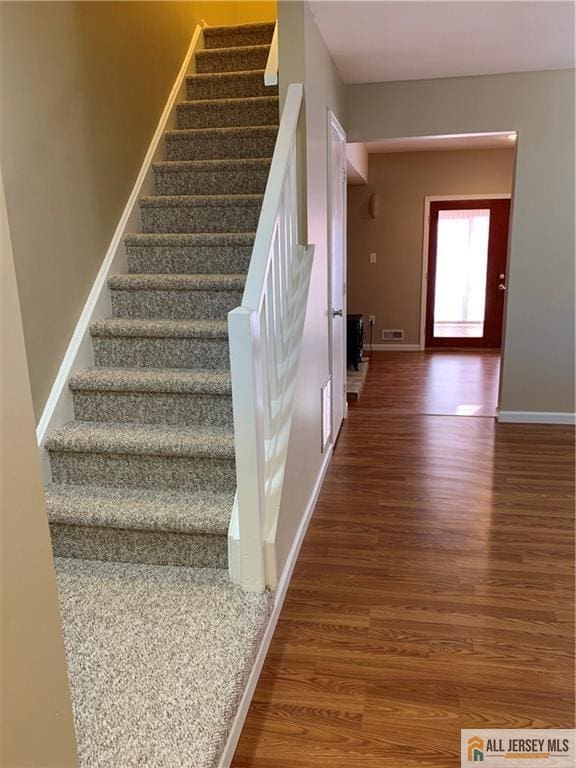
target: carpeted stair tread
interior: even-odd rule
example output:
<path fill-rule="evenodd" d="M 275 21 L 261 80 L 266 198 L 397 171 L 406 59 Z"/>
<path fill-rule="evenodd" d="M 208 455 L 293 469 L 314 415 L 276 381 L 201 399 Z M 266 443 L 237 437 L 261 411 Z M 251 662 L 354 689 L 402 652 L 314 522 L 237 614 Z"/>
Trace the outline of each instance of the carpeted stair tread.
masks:
<path fill-rule="evenodd" d="M 263 96 L 278 95 L 278 86 L 267 86 L 264 82 L 265 69 L 218 73 L 204 73 L 187 75 L 186 79 L 187 95 L 188 99 L 208 99 L 237 98 L 255 96 Z"/>
<path fill-rule="evenodd" d="M 174 130 L 166 132 L 165 137 L 167 156 L 167 160 L 182 160 L 199 159 L 272 157 L 278 130 L 278 125 L 268 125 L 264 126 L 248 126 L 205 129 L 198 129 Z"/>
<path fill-rule="evenodd" d="M 261 69 L 266 67 L 270 48 L 270 44 L 257 44 L 259 45 L 220 47 L 196 52 L 196 69 L 198 73 L 207 73 L 237 71 L 245 71 L 255 69 Z"/>
<path fill-rule="evenodd" d="M 179 457 L 196 457 L 234 460 L 234 437 L 230 429 L 218 427 L 196 427 L 193 431 L 188 427 L 173 425 L 84 422 L 73 421 L 53 431 L 46 440 L 45 445 L 48 451 L 66 453 L 95 453 Z"/>
<path fill-rule="evenodd" d="M 130 337 L 167 338 L 227 338 L 228 334 L 227 320 L 169 320 L 153 319 L 155 320 L 124 318 L 108 318 L 102 320 L 94 321 L 90 326 L 90 332 L 92 336 L 105 337 Z"/>
<path fill-rule="evenodd" d="M 227 274 L 222 275 L 212 274 L 139 274 L 120 273 L 111 275 L 108 280 L 109 287 L 113 290 L 133 291 L 152 290 L 189 291 L 243 291 L 246 279 L 245 275 Z"/>
<path fill-rule="evenodd" d="M 255 238 L 255 232 L 241 232 L 239 233 L 138 233 L 126 235 L 124 241 L 127 246 L 142 247 L 170 247 L 179 246 L 192 248 L 197 247 L 252 246 Z"/>
<path fill-rule="evenodd" d="M 246 24 L 230 26 L 220 26 L 208 27 L 204 29 L 204 41 L 207 49 L 215 49 L 228 46 L 233 44 L 237 46 L 248 45 L 252 45 L 255 43 L 270 44 L 274 33 L 275 22 L 258 22 Z"/>
<path fill-rule="evenodd" d="M 201 370 L 193 371 L 178 369 L 137 369 L 103 368 L 94 367 L 73 374 L 69 381 L 69 386 L 74 391 L 121 392 L 162 393 L 231 395 L 231 380 L 229 371 L 221 371 Z"/>
<path fill-rule="evenodd" d="M 184 533 L 197 533 L 227 536 L 233 501 L 233 493 L 184 492 L 133 488 L 117 488 L 106 486 L 79 486 L 63 484 L 53 484 L 44 488 L 50 524 L 104 527 L 149 531 L 174 531 Z"/>
<path fill-rule="evenodd" d="M 176 173 L 186 171 L 191 171 L 200 173 L 210 171 L 225 173 L 230 171 L 245 170 L 249 171 L 258 170 L 264 170 L 269 171 L 271 162 L 271 158 L 238 158 L 232 159 L 225 158 L 221 159 L 160 161 L 153 164 L 153 169 L 163 172 L 172 172 Z"/>
<path fill-rule="evenodd" d="M 259 96 L 236 98 L 199 100 L 181 102 L 177 106 L 177 129 L 217 127 L 228 127 L 274 125 L 278 124 L 279 102 L 279 96 Z"/>
<path fill-rule="evenodd" d="M 231 207 L 254 206 L 262 203 L 263 195 L 257 194 L 221 195 L 178 195 L 148 196 L 140 198 L 140 204 L 142 208 L 151 207 L 164 207 L 168 208 L 179 207 L 193 208 L 214 207 L 222 207 L 227 206 Z"/>

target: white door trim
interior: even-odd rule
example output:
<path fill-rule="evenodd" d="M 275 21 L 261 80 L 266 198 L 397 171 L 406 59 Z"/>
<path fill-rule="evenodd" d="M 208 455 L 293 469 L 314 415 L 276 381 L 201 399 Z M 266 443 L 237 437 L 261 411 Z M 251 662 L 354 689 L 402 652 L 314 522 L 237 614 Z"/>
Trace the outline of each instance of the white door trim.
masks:
<path fill-rule="evenodd" d="M 511 193 L 486 193 L 484 194 L 466 194 L 425 196 L 424 201 L 423 224 L 422 264 L 421 275 L 420 327 L 419 350 L 425 350 L 425 332 L 427 300 L 428 247 L 429 245 L 429 225 L 430 205 L 432 202 L 443 201 L 485 199 L 512 199 Z M 503 327 L 503 338 L 505 338 L 504 329 Z M 504 324 L 506 319 L 504 316 Z"/>
<path fill-rule="evenodd" d="M 347 237 L 346 214 L 346 198 L 344 202 L 342 216 L 342 243 L 343 251 L 342 258 L 343 280 L 343 341 L 344 357 L 343 364 L 344 368 L 343 375 L 344 387 L 342 393 L 336 393 L 334 387 L 334 376 L 332 311 L 333 307 L 332 294 L 332 285 L 333 273 L 331 256 L 332 252 L 331 217 L 332 205 L 332 158 L 331 145 L 333 128 L 346 146 L 346 134 L 337 118 L 331 110 L 327 110 L 327 218 L 326 223 L 327 227 L 328 261 L 328 278 L 327 293 L 328 297 L 327 310 L 329 354 L 329 364 L 331 383 L 332 411 L 333 413 L 335 398 L 339 396 L 343 397 L 343 414 L 345 419 L 347 415 L 347 405 L 345 388 L 346 382 L 346 324 L 347 302 Z M 346 165 L 343 169 L 343 182 L 344 195 L 346 188 Z M 332 434 L 332 443 L 336 440 L 338 434 Z M 331 424 L 333 433 L 334 420 L 332 415 Z"/>

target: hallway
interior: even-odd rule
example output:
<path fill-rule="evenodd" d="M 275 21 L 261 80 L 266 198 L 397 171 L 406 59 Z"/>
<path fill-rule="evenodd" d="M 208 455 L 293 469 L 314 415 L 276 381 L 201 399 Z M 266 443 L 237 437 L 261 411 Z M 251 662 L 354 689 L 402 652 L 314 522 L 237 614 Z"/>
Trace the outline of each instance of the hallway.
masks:
<path fill-rule="evenodd" d="M 573 428 L 552 426 L 497 424 L 491 417 L 496 401 L 498 355 L 442 353 L 374 353 L 362 398 L 349 410 L 312 519 L 233 763 L 238 768 L 362 767 L 397 768 L 459 766 L 460 728 L 573 727 Z"/>

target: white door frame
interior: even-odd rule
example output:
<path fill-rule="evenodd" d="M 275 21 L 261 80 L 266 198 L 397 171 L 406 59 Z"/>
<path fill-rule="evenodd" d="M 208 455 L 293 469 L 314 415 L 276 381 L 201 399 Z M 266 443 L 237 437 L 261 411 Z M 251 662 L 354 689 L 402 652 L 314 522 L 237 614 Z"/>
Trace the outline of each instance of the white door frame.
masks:
<path fill-rule="evenodd" d="M 332 186 L 333 176 L 331 144 L 332 140 L 332 130 L 333 128 L 346 145 L 346 134 L 340 123 L 332 111 L 327 110 L 327 201 L 328 205 L 327 212 L 328 275 L 328 284 L 327 288 L 328 298 L 327 311 L 329 352 L 329 364 L 331 383 L 332 416 L 331 420 L 332 442 L 336 440 L 337 436 L 334 432 L 334 404 L 337 397 L 343 397 L 343 417 L 347 417 L 346 383 L 347 369 L 346 351 L 347 347 L 346 330 L 347 298 L 347 234 L 346 211 L 346 177 L 345 154 L 342 172 L 343 176 L 344 202 L 342 214 L 342 244 L 343 252 L 342 257 L 343 303 L 342 307 L 343 313 L 342 323 L 343 327 L 343 380 L 344 386 L 342 394 L 334 391 L 333 329 L 333 319 L 332 315 L 333 305 L 333 279 L 331 218 L 332 208 Z"/>
<path fill-rule="evenodd" d="M 427 292 L 428 270 L 429 231 L 430 203 L 437 202 L 459 200 L 490 199 L 512 199 L 511 193 L 486 193 L 484 194 L 468 194 L 425 196 L 424 201 L 423 236 L 422 257 L 421 284 L 420 321 L 420 337 L 419 342 L 420 350 L 426 349 L 426 327 Z M 503 340 L 505 337 L 505 328 L 503 325 Z M 504 324 L 506 319 L 504 315 Z"/>

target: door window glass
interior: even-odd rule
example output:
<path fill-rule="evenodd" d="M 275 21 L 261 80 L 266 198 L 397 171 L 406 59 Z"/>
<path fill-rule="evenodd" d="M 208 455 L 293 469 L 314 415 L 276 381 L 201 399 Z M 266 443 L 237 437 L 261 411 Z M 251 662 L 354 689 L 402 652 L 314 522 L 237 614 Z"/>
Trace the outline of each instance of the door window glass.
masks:
<path fill-rule="evenodd" d="M 433 335 L 437 338 L 460 338 L 483 337 L 486 297 L 486 287 L 490 217 L 490 209 L 469 210 L 440 210 L 438 216 L 435 290 Z"/>

